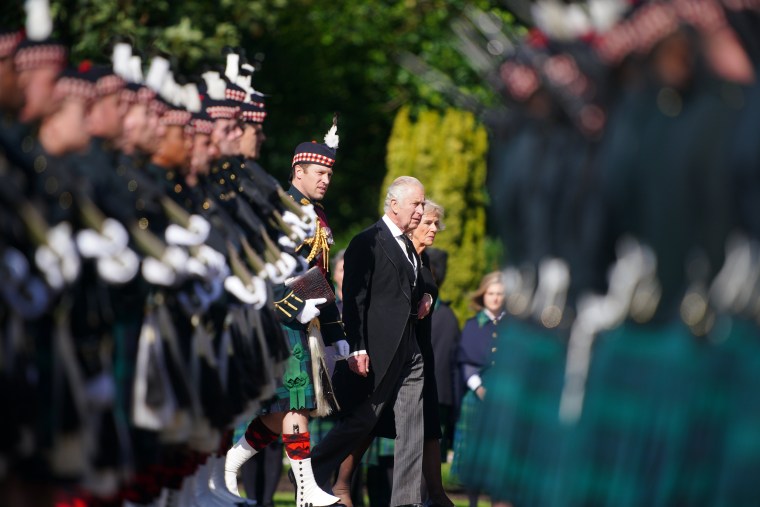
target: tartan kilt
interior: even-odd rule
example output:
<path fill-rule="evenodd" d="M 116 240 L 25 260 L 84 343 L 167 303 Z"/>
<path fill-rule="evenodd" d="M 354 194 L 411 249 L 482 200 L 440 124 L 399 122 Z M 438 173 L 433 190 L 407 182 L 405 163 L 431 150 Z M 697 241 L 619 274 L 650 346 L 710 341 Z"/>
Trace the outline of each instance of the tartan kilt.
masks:
<path fill-rule="evenodd" d="M 461 472 L 463 468 L 462 459 L 467 448 L 467 444 L 473 445 L 475 443 L 472 431 L 473 419 L 479 409 L 481 402 L 473 391 L 468 390 L 461 401 L 459 418 L 456 424 L 454 434 L 453 449 L 454 453 L 450 471 L 450 478 L 456 483 L 461 483 Z"/>
<path fill-rule="evenodd" d="M 394 457 L 395 447 L 395 439 L 376 436 L 370 444 L 362 459 L 362 464 L 368 467 L 379 465 L 379 458 L 384 457 Z"/>
<path fill-rule="evenodd" d="M 312 448 L 321 442 L 329 432 L 334 428 L 336 420 L 334 416 L 311 418 L 310 419 L 308 424 L 310 437 L 310 443 Z"/>
<path fill-rule="evenodd" d="M 647 505 L 760 505 L 757 482 L 760 471 L 760 401 L 757 394 L 760 387 L 760 343 L 756 324 L 720 316 L 713 330 L 707 337 L 696 337 L 678 320 L 663 326 L 640 326 L 629 323 L 599 338 L 592 359 L 586 403 L 580 423 L 568 434 L 568 451 L 564 457 L 561 496 L 555 503 L 565 505 L 607 505 L 624 506 Z"/>
<path fill-rule="evenodd" d="M 511 501 L 515 505 L 546 505 L 545 501 L 553 490 L 553 480 L 558 460 L 562 429 L 558 421 L 559 398 L 562 386 L 566 345 L 566 339 L 562 332 L 548 330 L 530 323 L 513 319 L 502 324 L 499 329 L 498 348 L 492 359 L 492 365 L 481 374 L 486 392 L 484 400 L 474 406 L 475 410 L 469 415 L 463 399 L 461 420 L 463 433 L 457 432 L 455 440 L 464 437 L 464 444 L 455 455 L 460 461 L 456 468 L 457 477 L 468 490 L 486 492 L 495 500 Z M 473 393 L 468 393 L 474 399 L 478 399 Z"/>
<path fill-rule="evenodd" d="M 556 504 L 633 506 L 648 505 L 677 505 L 677 482 L 679 462 L 686 450 L 689 415 L 688 401 L 693 389 L 692 381 L 697 367 L 696 342 L 684 325 L 680 321 L 662 325 L 640 325 L 625 323 L 616 329 L 596 336 L 586 387 L 583 410 L 579 421 L 569 428 L 562 460 Z"/>
<path fill-rule="evenodd" d="M 272 398 L 263 403 L 259 414 L 288 412 L 294 410 L 313 410 L 316 406 L 316 400 L 312 370 L 311 355 L 309 345 L 309 337 L 305 326 L 296 322 L 291 325 L 280 323 L 281 327 L 291 350 L 291 354 L 285 363 L 285 370 L 282 376 L 277 379 L 275 393 Z"/>
<path fill-rule="evenodd" d="M 708 471 L 713 473 L 708 499 L 704 503 L 712 505 L 760 505 L 760 495 L 758 488 L 758 478 L 760 474 L 760 389 L 760 331 L 757 322 L 734 318 L 730 320 L 730 331 L 726 340 L 717 344 L 709 358 L 721 394 L 727 399 L 725 404 L 715 404 L 711 413 L 723 417 L 725 424 L 725 439 L 720 444 L 720 457 Z"/>

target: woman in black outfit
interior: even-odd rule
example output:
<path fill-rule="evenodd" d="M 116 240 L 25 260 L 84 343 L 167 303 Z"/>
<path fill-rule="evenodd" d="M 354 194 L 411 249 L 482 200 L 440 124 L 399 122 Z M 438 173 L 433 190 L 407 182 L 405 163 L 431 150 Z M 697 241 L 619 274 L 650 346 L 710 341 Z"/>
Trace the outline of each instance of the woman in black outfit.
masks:
<path fill-rule="evenodd" d="M 417 328 L 417 339 L 424 362 L 423 410 L 424 422 L 423 474 L 431 506 L 453 507 L 453 503 L 447 496 L 442 484 L 441 471 L 441 458 L 440 441 L 442 436 L 437 385 L 435 374 L 435 363 L 432 342 L 432 310 L 427 317 L 419 321 Z M 433 309 L 438 299 L 438 287 L 430 268 L 430 260 L 424 249 L 433 245 L 437 232 L 445 229 L 443 224 L 444 208 L 428 199 L 425 203 L 425 209 L 420 225 L 410 234 L 413 244 L 422 261 L 421 273 L 425 287 L 424 292 L 431 294 L 434 300 Z"/>

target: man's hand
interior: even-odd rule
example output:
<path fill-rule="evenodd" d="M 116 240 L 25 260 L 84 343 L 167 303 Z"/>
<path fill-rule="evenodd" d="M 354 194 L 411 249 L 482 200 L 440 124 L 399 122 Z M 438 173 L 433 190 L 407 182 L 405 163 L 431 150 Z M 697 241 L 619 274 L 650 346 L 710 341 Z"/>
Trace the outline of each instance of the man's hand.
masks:
<path fill-rule="evenodd" d="M 348 357 L 347 361 L 350 369 L 355 373 L 361 376 L 366 377 L 369 371 L 369 365 L 370 363 L 368 354 L 359 354 L 357 355 Z"/>
<path fill-rule="evenodd" d="M 427 293 L 425 293 L 419 303 L 417 311 L 418 319 L 424 319 L 430 312 L 432 307 L 433 299 L 431 295 Z"/>
<path fill-rule="evenodd" d="M 320 311 L 317 306 L 326 302 L 326 298 L 318 298 L 314 299 L 309 299 L 305 300 L 305 304 L 302 310 L 297 315 L 297 319 L 300 323 L 305 324 L 309 323 L 313 319 L 320 315 Z"/>

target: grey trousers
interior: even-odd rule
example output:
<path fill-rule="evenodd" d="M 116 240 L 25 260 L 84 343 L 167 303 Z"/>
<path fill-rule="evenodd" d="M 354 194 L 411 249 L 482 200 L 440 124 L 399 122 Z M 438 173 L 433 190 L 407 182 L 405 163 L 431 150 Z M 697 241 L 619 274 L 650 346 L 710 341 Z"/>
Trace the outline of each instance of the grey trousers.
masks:
<path fill-rule="evenodd" d="M 312 466 L 317 483 L 327 490 L 334 472 L 351 452 L 356 444 L 368 436 L 376 424 L 383 410 L 394 407 L 397 437 L 395 443 L 393 484 L 391 506 L 421 503 L 422 458 L 424 437 L 422 392 L 424 380 L 423 371 L 423 361 L 413 333 L 408 333 L 399 346 L 396 357 L 382 381 L 368 399 L 340 420 L 336 425 L 312 451 Z"/>

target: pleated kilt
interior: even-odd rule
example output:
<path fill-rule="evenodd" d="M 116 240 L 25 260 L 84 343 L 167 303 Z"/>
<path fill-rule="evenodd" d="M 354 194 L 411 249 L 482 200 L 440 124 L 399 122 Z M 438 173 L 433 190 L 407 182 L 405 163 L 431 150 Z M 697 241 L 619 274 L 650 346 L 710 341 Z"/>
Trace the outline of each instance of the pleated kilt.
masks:
<path fill-rule="evenodd" d="M 582 415 L 578 423 L 569 428 L 563 453 L 554 505 L 614 505 L 619 507 L 649 505 L 682 505 L 680 477 L 683 459 L 689 452 L 690 443 L 691 396 L 695 394 L 700 355 L 695 339 L 684 325 L 680 321 L 662 325 L 639 325 L 627 323 L 614 330 L 597 336 L 593 349 Z"/>
<path fill-rule="evenodd" d="M 760 469 L 760 401 L 757 394 L 760 387 L 760 341 L 756 326 L 725 317 L 720 319 L 708 337 L 695 337 L 679 319 L 660 326 L 627 324 L 597 338 L 592 359 L 583 414 L 579 423 L 568 431 L 554 505 L 578 506 L 699 505 L 760 505 L 760 490 L 756 487 Z"/>
<path fill-rule="evenodd" d="M 455 449 L 455 460 L 458 464 L 452 466 L 459 480 L 467 489 L 487 493 L 494 499 L 511 501 L 516 505 L 545 505 L 545 499 L 551 496 L 561 443 L 561 428 L 558 421 L 558 411 L 564 367 L 566 340 L 563 333 L 545 329 L 533 324 L 512 319 L 502 324 L 499 331 L 498 346 L 491 365 L 482 375 L 486 395 L 481 403 L 472 391 L 467 395 L 472 401 L 463 400 L 462 409 L 455 439 L 459 441 L 459 450 Z"/>
<path fill-rule="evenodd" d="M 560 336 L 529 324 L 512 321 L 503 329 L 493 364 L 482 377 L 488 394 L 471 412 L 463 401 L 461 431 L 465 445 L 459 449 L 455 469 L 464 486 L 522 506 L 707 506 L 760 505 L 760 333 L 756 322 L 720 316 L 708 337 L 695 337 L 679 319 L 658 325 L 626 323 L 595 338 L 582 413 L 576 424 L 559 423 L 558 411 L 563 379 L 566 347 Z"/>
<path fill-rule="evenodd" d="M 276 388 L 274 396 L 262 404 L 260 414 L 286 412 L 293 410 L 313 410 L 316 406 L 309 339 L 305 326 L 296 322 L 291 325 L 280 324 L 291 349 L 291 356 L 286 360 L 283 376 L 277 379 Z"/>
<path fill-rule="evenodd" d="M 456 483 L 462 483 L 462 478 L 463 458 L 466 454 L 468 444 L 475 445 L 475 437 L 472 433 L 472 428 L 475 422 L 474 418 L 482 403 L 473 391 L 468 390 L 461 400 L 459 419 L 456 424 L 454 434 L 453 449 L 454 453 L 450 471 L 450 479 Z"/>
<path fill-rule="evenodd" d="M 720 403 L 713 404 L 710 414 L 725 425 L 724 439 L 711 447 L 720 452 L 719 459 L 702 467 L 705 475 L 712 474 L 709 490 L 702 503 L 712 505 L 760 505 L 760 488 L 758 484 L 760 472 L 760 329 L 756 322 L 736 318 L 728 320 L 728 338 L 712 347 L 719 352 L 708 355 L 713 377 L 717 377 Z"/>

